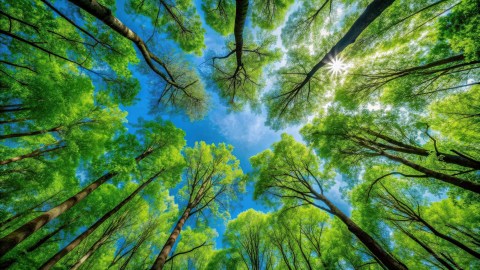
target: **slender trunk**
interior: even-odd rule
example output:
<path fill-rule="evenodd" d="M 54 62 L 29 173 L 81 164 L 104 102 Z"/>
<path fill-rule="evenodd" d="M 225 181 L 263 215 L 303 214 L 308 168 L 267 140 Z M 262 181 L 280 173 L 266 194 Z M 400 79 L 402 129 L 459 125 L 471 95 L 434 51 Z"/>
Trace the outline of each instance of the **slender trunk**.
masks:
<path fill-rule="evenodd" d="M 173 81 L 173 77 L 163 61 L 161 61 L 158 57 L 151 53 L 144 41 L 133 31 L 125 25 L 117 18 L 113 14 L 111 10 L 97 2 L 96 0 L 69 0 L 69 1 L 103 22 L 112 29 L 135 44 L 141 53 L 148 66 L 158 75 L 168 83 L 176 87 L 183 88 Z M 152 60 L 156 62 L 162 66 L 166 71 L 170 78 L 170 79 L 162 72 L 156 68 Z"/>
<path fill-rule="evenodd" d="M 418 244 L 426 251 L 432 256 L 440 263 L 448 269 L 450 270 L 454 270 L 454 268 L 443 259 L 431 248 L 426 244 L 409 232 L 405 230 L 399 226 L 397 226 L 401 231 L 411 239 Z"/>
<path fill-rule="evenodd" d="M 21 107 L 20 108 L 21 104 L 17 105 L 12 105 L 0 106 L 0 113 L 16 112 L 19 111 L 29 110 L 30 109 L 25 107 Z"/>
<path fill-rule="evenodd" d="M 160 253 L 156 259 L 152 267 L 150 268 L 153 270 L 162 270 L 166 262 L 168 256 L 172 248 L 176 241 L 176 240 L 180 234 L 184 224 L 189 217 L 190 213 L 192 209 L 191 204 L 189 204 L 178 221 L 172 232 L 163 247 Z"/>
<path fill-rule="evenodd" d="M 53 231 L 49 233 L 27 249 L 26 252 L 29 253 L 35 251 L 35 250 L 46 242 L 69 224 L 71 223 L 69 223 L 61 226 Z M 16 262 L 17 262 L 17 258 L 11 258 L 0 265 L 0 269 L 7 269 L 13 264 Z"/>
<path fill-rule="evenodd" d="M 19 107 L 20 107 L 24 104 L 11 104 L 9 105 L 1 105 L 0 107 L 0 111 L 6 109 L 14 108 Z"/>
<path fill-rule="evenodd" d="M 448 253 L 448 255 L 442 252 L 441 251 L 441 255 L 448 261 L 458 269 L 461 270 L 463 270 L 463 268 L 458 265 Z"/>
<path fill-rule="evenodd" d="M 463 189 L 471 191 L 480 194 L 480 184 L 472 182 L 456 177 L 434 171 L 402 158 L 382 151 L 380 154 L 390 159 L 401 163 L 418 171 L 423 173 L 428 176 L 450 184 L 454 185 Z"/>
<path fill-rule="evenodd" d="M 22 155 L 3 160 L 0 161 L 0 165 L 5 165 L 14 162 L 29 158 L 37 157 L 49 152 L 55 151 L 56 150 L 61 149 L 67 147 L 64 145 L 60 145 L 49 149 L 44 149 L 44 147 L 35 150 L 27 154 Z M 55 143 L 57 144 L 61 143 L 59 142 Z"/>
<path fill-rule="evenodd" d="M 242 61 L 243 45 L 243 32 L 247 14 L 248 10 L 249 0 L 236 0 L 236 12 L 234 28 L 235 43 L 236 48 L 235 48 L 237 64 L 237 68 L 243 65 Z"/>
<path fill-rule="evenodd" d="M 280 252 L 282 256 L 283 263 L 287 266 L 288 270 L 292 270 L 292 268 L 289 261 L 285 251 L 283 247 L 282 240 L 278 238 L 275 234 L 273 234 L 269 237 L 272 238 L 273 242 L 272 240 L 273 245 L 277 247 Z"/>
<path fill-rule="evenodd" d="M 162 169 L 153 176 L 141 185 L 132 193 L 126 198 L 111 210 L 103 216 L 96 222 L 85 231 L 72 241 L 65 247 L 52 257 L 39 268 L 42 270 L 46 270 L 52 267 L 61 259 L 71 251 L 77 247 L 80 243 L 97 229 L 101 225 L 112 216 L 117 213 L 120 209 L 134 198 L 136 194 L 143 190 L 146 186 L 159 176 L 163 171 Z"/>
<path fill-rule="evenodd" d="M 97 250 L 102 246 L 103 246 L 110 236 L 111 235 L 108 234 L 104 235 L 94 243 L 86 253 L 69 269 L 72 270 L 76 270 L 94 254 L 96 250 Z"/>
<path fill-rule="evenodd" d="M 31 119 L 27 118 L 16 118 L 18 119 L 14 119 L 4 120 L 0 121 L 0 125 L 2 124 L 6 124 L 15 123 L 26 121 Z"/>
<path fill-rule="evenodd" d="M 394 145 L 397 145 L 398 147 L 391 146 L 379 143 L 371 140 L 367 140 L 368 142 L 378 146 L 384 147 L 390 150 L 409 154 L 413 154 L 425 157 L 431 155 L 430 151 L 426 150 L 422 148 L 406 144 L 393 139 L 389 137 L 374 131 L 366 130 L 369 134 L 382 139 Z M 440 160 L 447 163 L 455 164 L 461 166 L 475 169 L 480 170 L 480 161 L 478 161 L 460 156 L 441 152 L 435 153 Z M 364 141 L 365 139 L 359 137 L 353 136 Z"/>
<path fill-rule="evenodd" d="M 30 136 L 38 135 L 47 133 L 51 132 L 55 132 L 59 131 L 62 127 L 63 126 L 58 126 L 50 129 L 34 131 L 18 133 L 8 134 L 4 135 L 0 135 L 0 140 L 2 140 L 12 138 L 16 138 Z"/>
<path fill-rule="evenodd" d="M 474 233 L 471 233 L 464 229 L 459 228 L 455 226 L 448 224 L 446 226 L 458 232 L 459 232 L 464 235 L 471 239 L 471 242 L 477 246 L 480 246 L 480 238 L 474 235 Z"/>
<path fill-rule="evenodd" d="M 379 245 L 377 241 L 374 239 L 366 232 L 362 229 L 339 209 L 329 200 L 322 194 L 314 192 L 318 199 L 324 202 L 329 208 L 332 214 L 339 218 L 347 227 L 349 231 L 353 233 L 373 255 L 388 269 L 399 269 L 404 270 L 408 269 L 404 264 L 397 260 Z"/>
<path fill-rule="evenodd" d="M 120 270 L 122 270 L 126 269 L 126 268 L 138 249 L 138 246 L 135 246 L 135 247 L 124 262 L 122 264 L 120 268 Z"/>
<path fill-rule="evenodd" d="M 419 221 L 420 222 L 430 230 L 434 235 L 447 241 L 461 249 L 475 257 L 475 258 L 480 259 L 480 253 L 477 252 L 472 249 L 459 241 L 451 237 L 440 232 L 434 227 L 421 217 L 418 217 Z"/>
<path fill-rule="evenodd" d="M 41 228 L 46 224 L 68 210 L 87 197 L 91 193 L 104 183 L 118 174 L 117 172 L 108 172 L 91 184 L 76 194 L 55 207 L 52 208 L 41 215 L 24 224 L 19 228 L 8 235 L 0 239 L 0 258 L 20 243 L 29 236 Z M 137 163 L 152 153 L 154 150 L 150 148 L 135 159 Z"/>
<path fill-rule="evenodd" d="M 43 237 L 38 241 L 27 249 L 27 252 L 31 252 L 35 250 L 46 242 L 52 237 L 70 224 L 68 223 L 66 224 L 64 224 L 48 234 Z"/>
<path fill-rule="evenodd" d="M 463 54 L 459 54 L 461 55 L 457 55 L 442 59 L 423 65 L 418 66 L 391 73 L 390 72 L 389 76 L 397 76 L 401 77 L 414 73 L 418 71 L 421 71 L 435 67 L 448 64 L 465 60 L 465 58 Z"/>
<path fill-rule="evenodd" d="M 58 194 L 60 192 L 57 192 L 41 202 L 27 209 L 20 213 L 18 213 L 7 219 L 1 222 L 0 223 L 0 228 L 13 221 L 23 216 L 28 214 L 35 209 L 41 206 L 50 200 Z"/>
<path fill-rule="evenodd" d="M 328 63 L 344 50 L 347 46 L 355 42 L 355 41 L 362 32 L 394 2 L 394 0 L 375 0 L 369 4 L 364 11 L 354 23 L 348 31 L 314 67 L 311 70 L 297 88 L 300 89 L 308 83 L 313 76 L 317 71 Z"/>

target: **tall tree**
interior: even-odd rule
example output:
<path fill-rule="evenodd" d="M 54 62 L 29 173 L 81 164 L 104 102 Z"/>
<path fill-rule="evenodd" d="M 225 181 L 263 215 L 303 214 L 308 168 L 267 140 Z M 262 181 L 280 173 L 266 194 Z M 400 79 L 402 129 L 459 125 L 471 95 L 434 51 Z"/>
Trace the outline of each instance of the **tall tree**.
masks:
<path fill-rule="evenodd" d="M 320 173 L 319 168 L 320 164 L 317 156 L 313 154 L 311 150 L 304 145 L 295 141 L 294 138 L 283 133 L 281 141 L 273 145 L 273 150 L 267 150 L 251 158 L 252 165 L 256 168 L 257 178 L 255 193 L 256 198 L 262 196 L 268 200 L 296 205 L 307 204 L 312 205 L 335 216 L 345 224 L 350 232 L 356 236 L 383 266 L 393 269 L 406 269 L 406 266 L 394 257 L 371 236 L 361 228 L 332 202 L 323 194 L 331 183 Z"/>
<path fill-rule="evenodd" d="M 194 144 L 196 145 L 192 148 L 185 149 L 186 169 L 184 175 L 184 184 L 180 191 L 186 201 L 186 205 L 181 216 L 180 216 L 167 240 L 163 246 L 151 269 L 163 269 L 164 266 L 177 239 L 180 234 L 185 223 L 193 215 L 207 212 L 214 216 L 221 215 L 228 215 L 228 202 L 236 197 L 237 193 L 244 191 L 245 185 L 245 178 L 242 171 L 239 166 L 239 162 L 232 153 L 233 148 L 224 144 L 214 145 L 208 145 L 204 142 Z"/>
<path fill-rule="evenodd" d="M 197 109 L 197 111 L 194 110 L 189 113 L 193 118 L 203 115 L 206 105 L 207 99 L 201 84 L 195 73 L 185 67 L 171 67 L 156 54 L 149 49 L 145 41 L 141 38 L 132 30 L 116 17 L 109 8 L 95 1 L 72 0 L 71 2 L 83 10 L 100 20 L 107 25 L 113 30 L 125 38 L 133 42 L 141 54 L 148 67 L 165 82 L 164 88 L 158 100 L 162 100 L 164 96 L 169 97 L 166 101 L 178 100 L 172 103 L 176 108 L 187 112 L 193 108 Z M 182 100 L 185 102 L 178 102 Z"/>
<path fill-rule="evenodd" d="M 267 269 L 273 269 L 274 265 L 274 256 L 271 245 L 269 242 L 267 233 L 269 220 L 269 215 L 250 209 L 239 214 L 236 219 L 229 222 L 224 237 L 224 242 L 228 244 L 231 248 L 230 252 L 238 254 L 243 265 L 248 269 L 254 270 Z"/>
<path fill-rule="evenodd" d="M 207 23 L 217 31 L 224 35 L 233 33 L 233 38 L 227 39 L 225 47 L 225 53 L 219 56 L 216 51 L 214 56 L 209 55 L 207 61 L 210 62 L 212 82 L 219 88 L 221 97 L 230 105 L 232 110 L 242 110 L 247 103 L 254 109 L 259 109 L 259 90 L 265 85 L 261 82 L 264 68 L 269 64 L 279 59 L 279 50 L 272 47 L 277 39 L 264 31 L 253 34 L 245 31 L 245 26 L 247 21 L 250 0 L 239 0 L 235 1 L 235 12 L 233 12 L 233 1 L 228 0 L 226 1 L 206 1 L 203 6 L 206 16 Z M 277 24 L 281 19 L 277 13 L 276 6 L 280 6 L 278 13 L 286 12 L 285 11 L 291 3 L 283 3 L 283 1 L 253 1 L 255 7 L 265 5 L 265 9 L 270 15 L 260 12 L 257 8 L 253 12 L 254 22 L 263 28 L 272 28 L 274 24 L 268 24 L 262 21 L 263 16 L 269 16 L 276 19 Z M 218 25 L 217 20 L 221 18 L 227 22 Z"/>
<path fill-rule="evenodd" d="M 391 5 L 393 4 L 394 0 L 386 1 L 374 0 L 368 5 L 362 13 L 338 42 L 309 70 L 303 68 L 303 71 L 292 71 L 287 68 L 283 68 L 285 77 L 276 90 L 268 94 L 267 98 L 272 100 L 268 103 L 269 109 L 269 118 L 272 123 L 277 118 L 283 116 L 287 112 L 295 111 L 305 105 L 298 101 L 300 96 L 310 97 L 312 84 L 310 83 L 316 72 L 332 61 L 335 61 L 340 53 L 349 45 L 355 42 L 359 35 L 378 17 Z M 297 122 L 300 119 L 289 119 Z M 294 117 L 303 117 L 296 114 Z M 280 125 L 280 122 L 275 125 Z"/>
<path fill-rule="evenodd" d="M 402 169 L 385 174 L 382 178 L 394 174 L 411 178 L 432 178 L 466 190 L 478 193 L 480 192 L 480 186 L 477 182 L 475 172 L 480 164 L 476 157 L 472 157 L 461 150 L 455 149 L 455 145 L 447 141 L 445 142 L 435 139 L 430 133 L 429 126 L 424 123 L 422 129 L 405 125 L 395 112 L 359 114 L 349 116 L 338 113 L 333 108 L 327 117 L 315 121 L 304 129 L 309 141 L 313 142 L 322 157 L 327 158 L 335 166 L 353 172 L 352 168 L 367 164 L 373 160 L 377 160 L 377 164 L 382 164 L 381 159 L 385 159 L 391 163 L 403 165 L 406 169 Z M 429 142 L 428 148 L 422 147 L 419 142 L 419 138 L 423 138 Z M 389 121 L 390 127 L 380 129 L 379 126 Z M 442 150 L 444 142 L 451 149 L 447 152 Z M 447 166 L 456 173 L 447 173 L 444 168 Z M 345 163 L 346 159 L 354 162 Z M 416 125 L 422 127 L 422 122 Z M 374 118 L 379 115 L 383 116 Z M 400 121 L 396 123 L 392 121 Z M 411 173 L 412 169 L 415 173 Z"/>

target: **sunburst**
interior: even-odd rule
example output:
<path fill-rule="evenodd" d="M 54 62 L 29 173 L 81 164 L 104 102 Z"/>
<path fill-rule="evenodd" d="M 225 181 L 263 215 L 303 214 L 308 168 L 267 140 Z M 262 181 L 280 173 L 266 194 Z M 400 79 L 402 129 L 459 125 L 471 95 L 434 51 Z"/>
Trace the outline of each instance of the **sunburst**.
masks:
<path fill-rule="evenodd" d="M 339 75 L 343 73 L 348 69 L 348 65 L 344 63 L 343 59 L 340 58 L 340 57 L 336 57 L 332 59 L 331 60 L 329 63 L 327 63 L 328 68 L 333 76 L 335 76 Z"/>

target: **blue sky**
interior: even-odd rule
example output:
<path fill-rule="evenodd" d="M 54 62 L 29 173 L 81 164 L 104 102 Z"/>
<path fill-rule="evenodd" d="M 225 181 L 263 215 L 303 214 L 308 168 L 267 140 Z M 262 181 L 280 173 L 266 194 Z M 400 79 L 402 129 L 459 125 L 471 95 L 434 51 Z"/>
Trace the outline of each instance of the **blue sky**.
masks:
<path fill-rule="evenodd" d="M 250 157 L 270 147 L 272 143 L 280 140 L 280 135 L 285 132 L 292 135 L 298 140 L 302 139 L 299 133 L 300 126 L 289 127 L 283 130 L 275 131 L 265 125 L 266 117 L 265 109 L 260 113 L 254 113 L 247 108 L 241 112 L 229 112 L 227 107 L 219 101 L 215 89 L 207 88 L 207 92 L 212 96 L 212 102 L 210 110 L 203 120 L 192 122 L 184 116 L 178 115 L 164 115 L 163 118 L 171 120 L 175 125 L 185 131 L 188 146 L 193 146 L 196 141 L 203 141 L 216 144 L 223 142 L 234 146 L 234 154 L 239 159 L 244 172 L 249 173 L 252 169 L 249 161 Z M 137 97 L 139 100 L 135 105 L 124 108 L 128 113 L 128 127 L 140 117 L 150 120 L 153 116 L 149 114 L 150 86 L 149 79 L 133 69 L 134 73 L 141 83 L 141 91 Z M 149 19 L 125 13 L 123 1 L 117 1 L 117 7 L 116 16 L 143 38 L 150 36 L 152 27 Z M 250 184 L 247 190 L 231 213 L 233 219 L 240 213 L 250 208 L 265 212 L 269 210 L 259 202 L 253 200 L 253 185 Z M 220 53 L 224 45 L 225 37 L 219 35 L 203 22 L 203 26 L 207 31 L 205 38 L 206 50 L 213 50 Z M 330 192 L 330 197 L 336 201 L 339 207 L 348 212 L 350 209 L 349 205 L 341 201 L 338 189 L 338 184 Z M 218 220 L 211 224 L 218 232 L 217 247 L 221 247 L 222 235 L 225 229 L 225 222 Z M 205 60 L 202 56 L 187 56 L 192 63 L 198 69 Z M 196 1 L 197 9 L 203 18 L 200 1 Z M 294 5 L 286 16 L 299 6 Z M 168 42 L 169 46 L 178 47 L 173 42 Z M 266 91 L 272 82 L 267 80 Z M 282 25 L 274 33 L 279 35 Z M 282 49 L 280 37 L 277 45 Z M 275 63 L 278 68 L 282 63 Z M 251 23 L 247 20 L 247 26 Z"/>

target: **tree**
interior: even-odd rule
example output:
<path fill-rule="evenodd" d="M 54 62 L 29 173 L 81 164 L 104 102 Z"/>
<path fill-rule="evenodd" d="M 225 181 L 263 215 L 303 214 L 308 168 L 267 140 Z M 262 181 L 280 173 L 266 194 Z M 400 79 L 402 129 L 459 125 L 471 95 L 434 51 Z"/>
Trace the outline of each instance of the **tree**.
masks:
<path fill-rule="evenodd" d="M 304 69 L 299 71 L 293 71 L 285 67 L 280 73 L 285 75 L 285 77 L 276 90 L 268 94 L 267 98 L 273 100 L 268 103 L 269 109 L 269 121 L 273 124 L 275 118 L 280 117 L 288 111 L 295 111 L 306 104 L 297 101 L 302 95 L 307 97 L 307 102 L 310 96 L 312 86 L 310 82 L 318 70 L 327 65 L 332 59 L 336 59 L 339 54 L 349 45 L 354 42 L 361 33 L 395 1 L 374 1 L 368 5 L 363 12 L 339 41 L 309 70 Z M 299 118 L 290 120 L 297 121 Z M 278 122 L 276 125 L 280 125 Z"/>
<path fill-rule="evenodd" d="M 249 209 L 245 212 L 240 213 L 236 219 L 229 222 L 224 237 L 224 242 L 231 248 L 228 252 L 235 253 L 240 258 L 243 265 L 246 269 L 256 270 L 263 269 L 273 269 L 274 265 L 274 256 L 270 242 L 267 235 L 269 226 L 269 215 Z"/>
<path fill-rule="evenodd" d="M 204 109 L 206 100 L 201 84 L 195 74 L 187 69 L 182 68 L 179 72 L 177 66 L 169 67 L 165 61 L 155 54 L 148 48 L 146 43 L 133 31 L 125 25 L 113 15 L 111 10 L 96 1 L 83 1 L 72 0 L 71 2 L 80 8 L 86 11 L 107 25 L 112 29 L 135 44 L 149 68 L 162 79 L 165 83 L 164 89 L 159 99 L 161 99 L 166 95 L 171 97 L 169 100 L 176 96 L 173 100 L 184 99 L 190 101 L 187 103 L 196 104 L 198 109 L 195 113 L 201 116 L 204 112 L 200 109 Z M 188 111 L 188 106 L 177 101 L 171 104 L 183 110 Z M 193 118 L 198 117 L 192 113 Z M 184 75 L 187 70 L 187 76 Z"/>
<path fill-rule="evenodd" d="M 162 0 L 158 1 L 144 1 L 137 3 L 134 1 L 128 1 L 127 4 L 130 12 L 147 16 L 152 22 L 154 29 L 152 34 L 149 39 L 150 41 L 156 33 L 168 33 L 169 37 L 179 43 L 180 47 L 184 50 L 189 52 L 191 51 L 197 54 L 201 54 L 203 48 L 205 47 L 204 42 L 204 37 L 205 31 L 202 26 L 200 18 L 192 1 L 188 0 L 175 2 L 166 0 Z"/>
<path fill-rule="evenodd" d="M 232 110 L 242 110 L 247 103 L 252 109 L 259 109 L 259 91 L 264 85 L 261 80 L 265 66 L 279 59 L 279 51 L 272 48 L 275 41 L 275 37 L 269 36 L 265 32 L 256 34 L 258 36 L 254 38 L 249 34 L 245 35 L 253 42 L 243 42 L 240 48 L 237 42 L 227 41 L 225 54 L 221 56 L 212 56 L 210 66 L 212 70 L 211 73 L 212 80 L 219 88 L 221 97 L 228 102 Z M 242 51 L 240 55 L 237 54 L 238 49 Z"/>
<path fill-rule="evenodd" d="M 111 238 L 113 234 L 125 227 L 129 227 L 127 226 L 131 225 L 127 223 L 128 211 L 122 214 L 115 218 L 109 223 L 107 227 L 102 233 L 100 237 L 75 264 L 70 269 L 78 269 L 100 248 L 108 242 L 109 238 Z"/>
<path fill-rule="evenodd" d="M 479 117 L 480 17 L 479 0 L 360 0 L 202 0 L 144 0 L 140 1 L 88 0 L 21 0 L 0 2 L 0 268 L 17 269 L 59 268 L 86 269 L 335 269 L 480 269 L 479 209 L 480 177 Z M 256 122 L 266 116 L 266 128 L 294 130 L 301 127 L 304 144 L 285 134 L 269 148 L 250 158 L 251 166 L 238 163 L 250 149 L 240 149 L 236 158 L 232 147 L 213 134 L 208 135 L 210 145 L 202 141 L 186 146 L 185 133 L 163 118 L 168 113 L 174 122 L 189 129 L 189 124 L 176 116 L 183 115 L 194 121 L 206 116 L 212 102 L 234 114 L 245 109 L 257 114 Z M 258 145 L 273 134 L 254 128 L 249 135 L 258 135 Z M 238 200 L 243 192 L 254 195 L 254 200 Z M 188 138 L 205 135 L 199 129 Z M 152 120 L 132 121 L 138 115 Z M 223 247 L 214 246 L 222 238 Z M 226 142 L 236 138 L 222 137 Z"/>
<path fill-rule="evenodd" d="M 228 201 L 234 199 L 237 193 L 244 191 L 245 181 L 242 171 L 239 166 L 239 162 L 231 153 L 233 148 L 224 144 L 216 145 L 208 145 L 204 142 L 194 144 L 196 145 L 192 148 L 185 149 L 186 168 L 184 175 L 184 184 L 179 192 L 186 199 L 186 205 L 181 216 L 180 216 L 171 233 L 153 264 L 152 269 L 163 269 L 170 253 L 186 221 L 193 215 L 208 212 L 213 216 L 220 215 L 228 215 Z"/>
<path fill-rule="evenodd" d="M 414 110 L 421 110 L 434 100 L 444 98 L 462 89 L 465 90 L 472 86 L 478 84 L 478 79 L 472 75 L 473 70 L 478 69 L 478 58 L 474 57 L 475 46 L 470 36 L 464 31 L 478 20 L 473 16 L 465 16 L 459 21 L 458 13 L 469 14 L 477 11 L 475 5 L 467 1 L 463 2 L 439 1 L 420 1 L 412 10 L 404 11 L 397 11 L 399 15 L 393 13 L 392 18 L 399 18 L 391 22 L 387 22 L 380 26 L 371 28 L 368 35 L 356 42 L 349 60 L 352 66 L 347 72 L 346 78 L 343 84 L 336 87 L 335 99 L 340 100 L 343 104 L 355 108 L 364 103 L 375 101 L 396 106 L 407 106 Z M 469 48 L 460 49 L 457 44 L 463 44 L 455 40 L 461 36 Z M 407 46 L 414 39 L 420 46 Z M 458 24 L 446 22 L 458 20 Z M 452 32 L 457 32 L 454 38 Z M 404 55 L 411 55 L 407 59 Z"/>
<path fill-rule="evenodd" d="M 233 40 L 226 40 L 226 52 L 220 56 L 209 56 L 211 59 L 211 70 L 210 74 L 212 82 L 219 88 L 221 98 L 227 101 L 233 110 L 241 110 L 246 104 L 250 104 L 250 108 L 258 109 L 259 105 L 258 91 L 263 85 L 260 81 L 263 75 L 263 69 L 270 63 L 279 59 L 279 51 L 272 48 L 276 39 L 265 32 L 257 33 L 255 36 L 249 33 L 245 35 L 244 32 L 249 5 L 249 0 L 237 0 L 235 3 L 235 15 L 232 8 L 233 1 L 218 1 L 215 5 L 213 1 L 208 1 L 203 6 L 206 16 L 207 23 L 217 31 L 224 35 L 229 34 L 233 32 Z M 255 1 L 255 6 L 265 4 L 267 11 L 272 12 L 270 16 L 275 17 L 273 8 L 277 5 L 282 6 L 282 3 L 261 3 L 264 1 Z M 257 13 L 254 13 L 254 21 L 258 21 L 261 27 L 268 28 L 261 20 Z M 222 18 L 228 23 L 219 25 L 216 20 Z M 234 24 L 229 23 L 234 16 Z M 283 8 L 289 8 L 287 3 Z M 246 36 L 247 41 L 243 41 Z"/>
<path fill-rule="evenodd" d="M 165 267 L 172 269 L 204 269 L 208 259 L 213 250 L 213 241 L 217 235 L 216 231 L 211 228 L 202 226 L 194 229 L 188 227 L 183 231 L 180 239 L 171 256 L 167 259 Z"/>
<path fill-rule="evenodd" d="M 377 193 L 376 196 L 385 207 L 392 209 L 392 217 L 390 217 L 390 220 L 396 222 L 408 222 L 408 221 L 417 223 L 428 230 L 433 234 L 438 237 L 444 240 L 449 242 L 454 245 L 478 259 L 480 257 L 480 253 L 477 252 L 463 243 L 441 232 L 433 225 L 429 222 L 423 217 L 419 203 L 417 202 L 412 203 L 404 201 L 403 199 L 393 193 L 383 186 L 383 190 Z"/>
<path fill-rule="evenodd" d="M 357 237 L 382 265 L 394 269 L 406 269 L 405 265 L 398 261 L 373 238 L 338 208 L 324 195 L 324 191 L 331 183 L 322 176 L 319 170 L 319 163 L 318 158 L 304 145 L 295 141 L 294 138 L 283 133 L 281 141 L 273 145 L 273 150 L 267 150 L 250 159 L 258 175 L 256 183 L 255 192 L 256 197 L 264 197 L 268 200 L 296 205 L 312 205 L 337 217 L 346 225 L 349 231 Z"/>
<path fill-rule="evenodd" d="M 378 178 L 378 180 L 387 176 L 395 174 L 411 178 L 432 178 L 478 194 L 480 189 L 474 172 L 480 168 L 478 160 L 455 149 L 455 145 L 447 141 L 445 143 L 450 149 L 451 154 L 440 150 L 443 144 L 433 137 L 430 133 L 428 124 L 423 124 L 424 128 L 421 130 L 404 125 L 401 121 L 392 125 L 392 121 L 399 120 L 398 115 L 394 112 L 383 114 L 382 118 L 374 118 L 380 113 L 363 114 L 348 116 L 332 111 L 330 115 L 325 119 L 315 121 L 313 125 L 308 126 L 303 130 L 309 141 L 313 142 L 314 146 L 318 149 L 320 156 L 331 160 L 333 166 L 337 166 L 352 172 L 351 167 L 370 162 L 366 157 L 379 162 L 383 158 L 390 162 L 403 165 L 409 170 L 392 171 Z M 431 142 L 430 149 L 420 146 L 420 141 L 422 137 Z M 349 169 L 345 168 L 345 157 L 354 162 L 349 164 Z M 447 165 L 456 173 L 450 174 L 444 172 Z M 390 127 L 379 129 L 386 121 L 390 122 Z M 410 173 L 409 169 L 418 173 Z M 418 126 L 423 125 L 418 122 Z"/>

